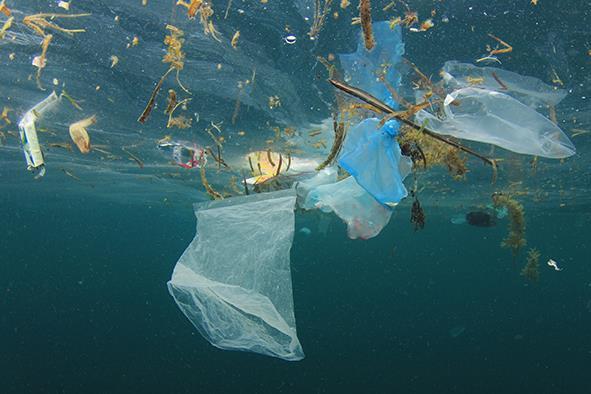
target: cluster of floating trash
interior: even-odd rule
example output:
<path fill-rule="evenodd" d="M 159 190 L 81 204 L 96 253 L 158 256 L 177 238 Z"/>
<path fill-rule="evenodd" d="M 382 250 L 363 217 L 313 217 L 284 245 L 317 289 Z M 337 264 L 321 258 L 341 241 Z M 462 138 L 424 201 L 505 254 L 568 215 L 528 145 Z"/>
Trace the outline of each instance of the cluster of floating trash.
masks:
<path fill-rule="evenodd" d="M 305 171 L 297 172 L 298 158 L 290 158 L 290 166 L 276 166 L 281 156 L 268 152 L 257 152 L 260 175 L 244 183 L 252 185 L 280 174 L 309 174 L 310 167 L 317 169 L 315 175 L 301 178 L 286 190 L 234 197 L 220 201 L 195 204 L 197 223 L 196 236 L 178 261 L 167 287 L 179 307 L 206 339 L 219 348 L 250 351 L 289 360 L 300 360 L 305 356 L 297 336 L 293 305 L 289 253 L 294 232 L 294 212 L 296 208 L 334 213 L 346 223 L 349 238 L 374 238 L 387 225 L 397 204 L 409 194 L 403 182 L 417 163 L 403 153 L 396 138 L 401 132 L 400 123 L 415 124 L 446 141 L 444 136 L 492 144 L 518 153 L 563 159 L 576 153 L 574 146 L 558 126 L 539 112 L 559 102 L 566 94 L 535 79 L 491 67 L 481 67 L 449 61 L 443 67 L 440 91 L 442 102 L 438 112 L 428 111 L 426 105 L 415 111 L 414 122 L 393 112 L 399 106 L 383 79 L 395 90 L 403 78 L 396 66 L 401 62 L 404 49 L 399 26 L 392 31 L 386 21 L 372 25 L 376 44 L 371 51 L 365 49 L 361 39 L 357 52 L 340 57 L 346 83 L 334 82 L 346 92 L 383 109 L 382 114 L 390 112 L 395 115 L 387 121 L 374 117 L 359 120 L 346 134 L 332 161 L 303 165 Z M 496 219 L 507 215 L 507 210 L 491 206 L 488 211 L 472 212 L 454 221 L 484 227 L 494 225 Z M 177 143 L 160 146 L 188 152 L 189 160 L 177 158 L 179 164 L 189 164 L 198 150 L 186 144 Z M 385 64 L 390 65 L 379 80 L 374 73 Z M 351 176 L 339 178 L 339 167 Z M 455 337 L 463 333 L 463 327 L 450 333 Z M 264 244 L 265 248 L 249 247 Z M 419 100 L 425 92 L 418 91 Z"/>

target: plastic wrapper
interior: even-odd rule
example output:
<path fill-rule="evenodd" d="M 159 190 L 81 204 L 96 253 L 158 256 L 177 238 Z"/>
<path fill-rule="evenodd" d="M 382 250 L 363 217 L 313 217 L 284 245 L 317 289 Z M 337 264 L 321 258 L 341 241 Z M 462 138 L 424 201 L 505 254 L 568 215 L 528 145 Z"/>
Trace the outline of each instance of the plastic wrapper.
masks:
<path fill-rule="evenodd" d="M 159 141 L 158 146 L 159 149 L 170 154 L 172 160 L 178 165 L 186 169 L 199 168 L 202 163 L 206 165 L 207 161 L 204 149 L 197 146 L 196 144 L 182 141 L 165 140 Z"/>
<path fill-rule="evenodd" d="M 290 250 L 294 233 L 294 206 L 296 201 L 295 190 L 289 190 L 231 198 L 225 200 L 196 204 L 197 232 L 194 239 L 177 262 L 171 279 L 168 283 L 168 289 L 183 313 L 211 344 L 221 349 L 249 351 L 293 361 L 302 359 L 304 354 L 296 333 L 290 269 Z"/>
<path fill-rule="evenodd" d="M 474 65 L 455 61 L 449 61 L 444 64 L 443 71 L 443 77 L 446 84 L 454 89 L 469 87 L 476 87 L 501 92 L 511 96 L 529 106 L 536 108 L 544 107 L 550 105 L 556 106 L 567 94 L 565 90 L 556 88 L 547 84 L 536 78 L 522 75 L 509 71 L 493 67 L 478 67 Z"/>
<path fill-rule="evenodd" d="M 379 120 L 375 118 L 370 118 L 359 123 L 348 132 L 339 160 L 339 165 L 352 175 L 361 186 L 382 204 L 392 207 L 396 205 L 408 194 L 403 182 L 404 178 L 409 174 L 412 168 L 412 163 L 411 159 L 402 155 L 398 144 L 391 134 L 378 128 Z"/>
<path fill-rule="evenodd" d="M 28 171 L 38 171 L 36 177 L 42 177 L 45 173 L 45 167 L 44 156 L 39 143 L 35 123 L 43 114 L 57 103 L 59 98 L 54 91 L 47 98 L 37 104 L 32 109 L 28 110 L 18 124 L 21 141 L 23 150 L 27 164 Z"/>
<path fill-rule="evenodd" d="M 352 239 L 368 239 L 377 236 L 388 223 L 391 217 L 392 212 L 390 208 L 386 207 L 373 198 L 367 191 L 357 184 L 353 177 L 349 177 L 336 183 L 326 184 L 312 188 L 307 194 L 304 201 L 301 205 L 303 209 L 319 209 L 325 212 L 333 212 L 343 220 L 347 225 L 348 236 Z"/>
<path fill-rule="evenodd" d="M 575 154 L 575 147 L 565 134 L 552 122 L 536 111 L 512 97 L 503 93 L 477 88 L 462 88 L 453 92 L 446 97 L 444 104 L 445 119 L 440 119 L 425 111 L 419 111 L 416 116 L 417 123 L 421 124 L 428 120 L 427 126 L 434 132 L 459 138 L 493 144 L 518 153 L 527 154 L 551 158 L 565 158 Z"/>

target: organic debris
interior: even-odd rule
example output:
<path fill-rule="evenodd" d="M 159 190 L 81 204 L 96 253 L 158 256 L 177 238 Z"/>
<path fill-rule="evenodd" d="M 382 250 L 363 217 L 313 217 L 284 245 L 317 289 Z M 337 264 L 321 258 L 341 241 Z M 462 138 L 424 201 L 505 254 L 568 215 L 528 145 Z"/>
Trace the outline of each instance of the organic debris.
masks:
<path fill-rule="evenodd" d="M 528 252 L 526 263 L 522 270 L 520 274 L 528 280 L 532 282 L 537 282 L 539 279 L 539 268 L 540 264 L 539 262 L 540 256 L 540 252 L 536 249 L 531 248 Z"/>
<path fill-rule="evenodd" d="M 41 84 L 40 79 L 42 69 L 46 66 L 46 55 L 48 47 L 52 40 L 53 35 L 46 32 L 46 29 L 64 33 L 72 36 L 77 33 L 81 33 L 87 31 L 84 29 L 69 29 L 63 28 L 53 22 L 55 19 L 64 18 L 76 18 L 89 16 L 92 14 L 67 14 L 45 13 L 40 13 L 23 17 L 23 23 L 44 39 L 43 40 L 41 45 L 42 49 L 42 53 L 33 59 L 33 65 L 37 67 L 36 79 L 38 87 L 42 90 L 44 90 Z"/>
<path fill-rule="evenodd" d="M 240 35 L 240 31 L 236 31 L 233 36 L 231 40 L 231 44 L 232 48 L 237 49 L 237 46 Z"/>
<path fill-rule="evenodd" d="M 14 17 L 9 17 L 4 23 L 2 27 L 0 29 L 0 39 L 2 39 L 4 38 L 6 33 L 11 27 L 14 20 Z"/>
<path fill-rule="evenodd" d="M 420 203 L 416 190 L 411 190 L 411 196 L 413 197 L 413 201 L 411 209 L 411 214 L 410 221 L 414 226 L 414 231 L 422 230 L 425 225 L 425 216 L 424 211 Z"/>
<path fill-rule="evenodd" d="M 268 99 L 268 104 L 270 109 L 273 109 L 281 106 L 281 102 L 279 97 L 275 95 L 276 96 L 270 96 Z"/>
<path fill-rule="evenodd" d="M 183 0 L 178 0 L 176 4 L 187 8 L 187 16 L 191 19 L 195 19 L 198 13 L 199 15 L 200 23 L 204 30 L 204 35 L 210 35 L 215 41 L 222 42 L 219 36 L 219 32 L 215 28 L 211 20 L 212 15 L 213 16 L 214 12 L 209 2 L 202 0 L 192 0 L 188 3 Z"/>
<path fill-rule="evenodd" d="M 501 54 L 512 52 L 513 48 L 511 45 L 497 37 L 489 33 L 488 36 L 492 38 L 502 45 L 502 48 L 498 48 L 492 49 L 488 44 L 486 49 L 489 51 L 488 55 L 482 57 L 476 60 L 477 63 L 485 61 L 495 61 L 501 63 L 497 58 L 496 55 Z"/>
<path fill-rule="evenodd" d="M 132 153 L 125 148 L 127 147 L 122 147 L 121 149 L 128 155 L 130 160 L 134 161 L 139 167 L 141 169 L 145 168 L 144 167 L 144 162 L 137 156 Z"/>
<path fill-rule="evenodd" d="M 505 194 L 501 193 L 494 193 L 492 196 L 493 203 L 496 208 L 504 207 L 508 210 L 510 223 L 509 224 L 509 230 L 508 234 L 501 244 L 502 247 L 511 249 L 514 259 L 517 255 L 522 247 L 526 246 L 525 231 L 526 226 L 524 214 L 525 215 L 523 206 L 516 200 Z"/>
<path fill-rule="evenodd" d="M 82 154 L 88 154 L 91 148 L 90 145 L 90 138 L 86 129 L 88 127 L 96 123 L 96 116 L 92 116 L 74 123 L 70 125 L 69 129 L 69 133 L 73 141 L 76 145 Z"/>
<path fill-rule="evenodd" d="M 174 67 L 170 67 L 161 78 L 153 90 L 151 94 L 147 104 L 144 110 L 138 119 L 138 123 L 139 122 L 143 124 L 147 119 L 151 113 L 153 109 L 155 104 L 155 100 L 161 88 L 163 83 L 166 78 L 174 69 Z"/>
<path fill-rule="evenodd" d="M 0 115 L 0 119 L 6 124 L 4 125 L 2 125 L 2 127 L 10 125 L 12 123 L 9 118 L 8 115 L 12 110 L 12 109 L 5 106 L 2 111 Z"/>
<path fill-rule="evenodd" d="M 205 167 L 206 167 L 205 163 L 201 163 L 199 167 L 200 167 L 200 176 L 202 184 L 204 187 L 208 195 L 214 200 L 222 200 L 224 199 L 222 195 L 213 189 L 209 183 L 206 177 L 206 171 Z"/>
<path fill-rule="evenodd" d="M 174 113 L 178 107 L 183 107 L 181 108 L 186 109 L 186 104 L 192 100 L 189 98 L 187 98 L 175 104 L 173 108 L 168 112 L 169 118 L 167 124 L 167 128 L 176 127 L 181 129 L 185 129 L 191 127 L 192 122 L 192 118 L 188 118 L 182 115 L 174 117 Z M 169 93 L 169 107 L 171 103 L 170 100 L 170 90 Z"/>
<path fill-rule="evenodd" d="M 315 169 L 319 171 L 332 164 L 340 152 L 346 136 L 346 132 L 345 123 L 341 120 L 340 122 L 337 115 L 333 113 L 333 123 L 334 139 L 332 147 L 329 154 L 325 160 Z M 342 114 L 341 117 L 342 120 Z"/>
<path fill-rule="evenodd" d="M 326 17 L 330 11 L 332 4 L 332 0 L 324 0 L 324 4 L 321 6 L 321 0 L 315 0 L 315 5 L 313 21 L 311 28 L 308 34 L 311 40 L 315 40 L 320 32 L 324 24 Z"/>
<path fill-rule="evenodd" d="M 64 149 L 71 152 L 72 151 L 72 147 L 70 143 L 65 142 L 61 142 L 59 143 L 49 143 L 48 146 L 52 148 L 59 148 Z"/>
<path fill-rule="evenodd" d="M 360 12 L 360 22 L 361 22 L 364 41 L 365 48 L 370 51 L 375 45 L 375 41 L 373 36 L 370 0 L 360 0 L 359 10 Z"/>
<path fill-rule="evenodd" d="M 6 6 L 5 1 L 6 0 L 2 0 L 0 3 L 0 13 L 4 14 L 5 16 L 10 17 L 11 15 L 11 10 Z"/>

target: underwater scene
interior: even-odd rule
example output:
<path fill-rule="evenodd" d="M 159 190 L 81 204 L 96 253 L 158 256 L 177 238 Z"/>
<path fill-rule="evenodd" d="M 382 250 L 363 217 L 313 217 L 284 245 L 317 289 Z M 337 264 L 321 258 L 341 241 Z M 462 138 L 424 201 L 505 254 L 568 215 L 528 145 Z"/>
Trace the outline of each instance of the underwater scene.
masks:
<path fill-rule="evenodd" d="M 0 393 L 591 393 L 591 230 L 591 2 L 582 0 L 381 0 L 0 0 Z"/>

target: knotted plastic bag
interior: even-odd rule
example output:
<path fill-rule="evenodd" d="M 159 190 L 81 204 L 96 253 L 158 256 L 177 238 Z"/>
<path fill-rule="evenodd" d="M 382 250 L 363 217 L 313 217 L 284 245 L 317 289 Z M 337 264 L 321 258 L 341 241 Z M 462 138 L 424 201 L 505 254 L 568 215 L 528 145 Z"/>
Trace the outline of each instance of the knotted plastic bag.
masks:
<path fill-rule="evenodd" d="M 444 104 L 445 119 L 442 120 L 423 110 L 418 112 L 416 116 L 416 122 L 422 124 L 427 121 L 427 127 L 437 133 L 464 139 L 493 144 L 518 153 L 534 155 L 550 158 L 565 158 L 575 154 L 575 147 L 565 134 L 556 125 L 539 113 L 509 95 L 495 91 L 477 88 L 461 88 L 450 93 L 446 98 Z"/>
<path fill-rule="evenodd" d="M 364 189 L 358 185 L 353 177 L 349 177 L 341 181 L 334 183 L 324 184 L 311 188 L 304 197 L 304 202 L 300 205 L 305 209 L 319 209 L 325 212 L 333 212 L 343 220 L 347 225 L 348 236 L 352 239 L 368 239 L 377 236 L 383 228 L 388 224 L 392 213 L 391 209 L 382 205 L 376 200 Z"/>
<path fill-rule="evenodd" d="M 356 179 L 358 184 L 373 196 L 376 200 L 385 205 L 392 207 L 396 205 L 408 194 L 403 182 L 404 178 L 411 172 L 412 162 L 408 157 L 402 155 L 400 148 L 396 140 L 390 133 L 378 128 L 379 120 L 375 118 L 369 118 L 361 122 L 351 129 L 348 133 L 338 161 L 340 165 Z"/>
<path fill-rule="evenodd" d="M 196 204 L 197 234 L 176 264 L 168 289 L 183 313 L 212 345 L 222 349 L 248 351 L 276 357 L 291 361 L 304 359 L 304 354 L 296 333 L 290 267 L 290 252 L 294 231 L 294 206 L 296 201 L 295 190 L 290 190 L 231 198 L 224 200 Z"/>

